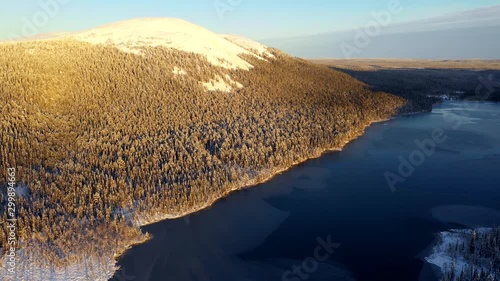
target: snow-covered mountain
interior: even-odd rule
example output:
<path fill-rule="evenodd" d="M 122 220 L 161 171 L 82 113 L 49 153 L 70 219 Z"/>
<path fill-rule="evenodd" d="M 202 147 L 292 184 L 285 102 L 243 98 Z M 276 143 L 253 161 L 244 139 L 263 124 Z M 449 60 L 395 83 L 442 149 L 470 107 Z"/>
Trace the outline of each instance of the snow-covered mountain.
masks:
<path fill-rule="evenodd" d="M 109 44 L 114 45 L 123 51 L 140 54 L 140 47 L 147 46 L 161 46 L 202 55 L 207 57 L 208 61 L 215 65 L 230 68 L 250 69 L 252 65 L 240 58 L 239 55 L 244 54 L 252 54 L 263 59 L 272 55 L 267 50 L 266 46 L 246 38 L 232 35 L 220 35 L 200 26 L 191 23 L 181 19 L 173 18 L 139 18 L 110 24 L 84 31 L 75 33 L 64 34 L 64 37 L 69 37 L 95 44 Z"/>

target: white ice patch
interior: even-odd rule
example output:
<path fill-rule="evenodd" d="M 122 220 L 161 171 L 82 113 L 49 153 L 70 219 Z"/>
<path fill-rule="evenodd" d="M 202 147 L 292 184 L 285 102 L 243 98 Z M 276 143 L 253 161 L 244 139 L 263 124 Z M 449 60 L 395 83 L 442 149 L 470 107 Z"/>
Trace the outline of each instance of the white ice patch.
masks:
<path fill-rule="evenodd" d="M 235 88 L 243 88 L 243 84 L 233 81 L 229 75 L 226 75 L 224 80 L 221 76 L 218 76 L 214 79 L 212 79 L 208 82 L 206 82 L 202 83 L 204 87 L 208 89 L 210 91 L 217 91 L 230 92 Z"/>
<path fill-rule="evenodd" d="M 185 75 L 188 73 L 185 70 L 176 66 L 173 71 L 174 74 L 177 75 Z"/>

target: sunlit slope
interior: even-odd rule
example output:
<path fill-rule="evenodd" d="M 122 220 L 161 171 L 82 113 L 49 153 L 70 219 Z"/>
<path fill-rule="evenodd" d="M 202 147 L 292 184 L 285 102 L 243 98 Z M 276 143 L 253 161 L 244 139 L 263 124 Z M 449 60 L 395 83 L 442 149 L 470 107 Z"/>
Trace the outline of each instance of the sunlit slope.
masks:
<path fill-rule="evenodd" d="M 267 178 L 274 173 L 328 149 L 341 147 L 347 141 L 357 136 L 371 122 L 390 117 L 405 103 L 402 99 L 386 94 L 372 92 L 363 84 L 345 74 L 288 56 L 276 50 L 265 49 L 266 55 L 252 47 L 246 52 L 238 53 L 238 59 L 253 67 L 249 68 L 213 64 L 206 54 L 192 53 L 164 46 L 134 46 L 135 52 L 130 52 L 111 44 L 95 44 L 71 38 L 0 44 L 0 111 L 1 168 L 17 167 L 17 181 L 29 189 L 18 201 L 19 217 L 17 223 L 20 239 L 35 262 L 63 266 L 89 256 L 110 256 L 125 249 L 126 245 L 142 239 L 138 225 L 164 218 L 177 216 L 206 206 L 230 191 Z M 233 88 L 222 91 L 209 91 L 204 83 L 213 83 L 217 76 Z M 6 247 L 6 231 L 0 231 L 0 242 Z M 232 37 L 240 46 L 256 46 Z M 5 194 L 0 194 L 0 201 L 5 202 Z M 7 184 L 3 176 L 0 185 Z"/>

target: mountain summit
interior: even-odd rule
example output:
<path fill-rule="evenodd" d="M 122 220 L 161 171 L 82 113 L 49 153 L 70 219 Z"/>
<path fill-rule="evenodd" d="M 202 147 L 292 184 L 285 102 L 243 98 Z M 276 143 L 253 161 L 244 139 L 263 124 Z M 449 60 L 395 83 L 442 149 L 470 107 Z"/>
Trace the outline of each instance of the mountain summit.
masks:
<path fill-rule="evenodd" d="M 264 45 L 242 37 L 226 35 L 219 35 L 205 28 L 196 25 L 181 19 L 173 18 L 140 18 L 110 24 L 84 31 L 70 34 L 65 36 L 95 44 L 109 44 L 114 45 L 123 51 L 140 54 L 140 48 L 146 46 L 152 47 L 157 46 L 161 46 L 202 55 L 207 57 L 208 61 L 215 65 L 231 69 L 237 68 L 248 70 L 253 66 L 238 56 L 242 54 L 252 54 L 262 59 L 268 56 L 272 56 Z"/>

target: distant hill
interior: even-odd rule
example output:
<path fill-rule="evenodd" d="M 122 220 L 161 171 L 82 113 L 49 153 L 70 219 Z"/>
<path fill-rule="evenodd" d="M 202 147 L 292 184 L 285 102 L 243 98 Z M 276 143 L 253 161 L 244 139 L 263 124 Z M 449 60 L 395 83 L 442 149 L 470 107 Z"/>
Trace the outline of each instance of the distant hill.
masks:
<path fill-rule="evenodd" d="M 476 100 L 496 102 L 500 101 L 500 60 L 441 60 L 437 61 L 406 59 L 323 59 L 311 61 L 324 64 L 350 75 L 369 85 L 374 90 L 387 92 L 407 99 L 408 103 L 402 111 L 414 112 L 423 111 L 431 111 L 433 106 L 437 101 L 445 99 L 464 100 Z"/>
<path fill-rule="evenodd" d="M 500 59 L 494 60 L 427 60 L 405 59 L 313 59 L 309 61 L 339 68 L 358 70 L 366 70 L 395 69 L 444 69 L 448 70 L 452 69 L 461 70 L 475 70 L 479 71 L 486 70 L 500 70 Z"/>
<path fill-rule="evenodd" d="M 179 217 L 204 208 L 232 191 L 264 181 L 276 173 L 327 150 L 340 148 L 348 141 L 360 135 L 370 123 L 392 117 L 405 103 L 403 99 L 384 93 L 372 91 L 364 84 L 346 74 L 290 56 L 247 39 L 230 35 L 219 35 L 179 19 L 135 19 L 76 33 L 67 33 L 38 40 L 0 43 L 0 137 L 2 141 L 0 162 L 2 169 L 16 168 L 18 218 L 16 225 L 23 255 L 17 266 L 19 280 L 107 280 L 115 269 L 114 259 L 132 244 L 143 242 L 148 236 L 142 233 L 139 226 L 164 219 Z M 0 234 L 0 244 L 5 254 L 9 249 L 6 223 Z M 3 221 L 7 219 L 6 204 L 0 205 Z M 0 177 L 0 186 L 7 187 L 6 177 Z M 0 275 L 7 276 L 6 267 L 0 267 Z M 0 202 L 6 202 L 6 193 L 0 193 Z"/>

